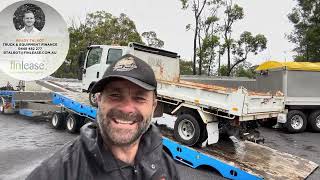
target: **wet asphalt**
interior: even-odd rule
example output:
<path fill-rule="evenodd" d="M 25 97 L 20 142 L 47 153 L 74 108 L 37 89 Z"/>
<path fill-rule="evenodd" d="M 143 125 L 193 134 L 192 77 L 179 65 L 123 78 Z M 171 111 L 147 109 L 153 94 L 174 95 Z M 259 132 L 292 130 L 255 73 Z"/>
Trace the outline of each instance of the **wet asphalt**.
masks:
<path fill-rule="evenodd" d="M 48 119 L 40 118 L 30 118 L 17 115 L 0 115 L 0 180 L 18 180 L 23 179 L 42 161 L 47 158 L 62 147 L 66 143 L 76 138 L 78 134 L 70 134 L 62 130 L 56 130 L 51 127 Z M 315 162 L 320 164 L 320 133 L 307 132 L 298 134 L 288 134 L 280 130 L 261 128 L 260 130 L 263 137 L 265 137 L 265 145 L 275 149 L 295 155 Z M 195 179 L 199 180 L 220 179 L 224 179 L 216 172 L 211 169 L 193 169 L 179 163 L 177 163 L 180 174 L 183 179 Z M 320 179 L 320 168 L 310 175 L 308 179 L 312 180 L 316 180 Z"/>

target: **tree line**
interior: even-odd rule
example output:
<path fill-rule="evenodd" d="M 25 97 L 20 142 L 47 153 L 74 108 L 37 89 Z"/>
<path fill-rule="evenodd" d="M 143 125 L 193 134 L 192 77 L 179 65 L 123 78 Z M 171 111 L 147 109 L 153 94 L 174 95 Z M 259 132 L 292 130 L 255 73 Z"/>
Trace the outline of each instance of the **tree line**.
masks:
<path fill-rule="evenodd" d="M 303 61 L 316 62 L 320 62 L 320 0 L 295 0 L 297 3 L 296 7 L 293 8 L 291 13 L 287 14 L 290 21 L 294 26 L 294 30 L 287 36 L 290 42 L 295 44 L 294 52 L 297 54 L 294 57 L 295 61 Z"/>
<path fill-rule="evenodd" d="M 245 15 L 243 8 L 231 0 L 180 0 L 182 9 L 193 12 L 193 23 L 187 24 L 186 31 L 193 31 L 193 59 L 180 61 L 181 74 L 196 75 L 244 76 L 249 77 L 255 77 L 254 67 L 247 60 L 249 54 L 256 55 L 267 48 L 267 38 L 262 34 L 253 34 L 248 31 L 242 32 L 238 38 L 234 37 L 234 25 L 242 20 Z M 134 21 L 124 14 L 117 17 L 105 11 L 99 11 L 87 14 L 84 22 L 77 23 L 73 22 L 69 28 L 70 40 L 70 48 L 66 59 L 62 66 L 53 75 L 59 77 L 75 78 L 81 74 L 79 67 L 78 57 L 81 51 L 84 51 L 89 44 L 109 44 L 126 45 L 130 42 L 136 42 L 154 47 L 162 48 L 165 42 L 158 38 L 156 32 L 151 30 L 140 34 L 137 30 Z M 287 39 L 296 45 L 293 51 L 297 53 L 294 57 L 295 61 L 301 61 L 320 62 L 320 1 L 316 0 L 296 0 L 297 4 L 288 15 L 288 18 L 294 26 L 294 30 L 286 35 Z M 222 64 L 221 61 L 222 56 L 227 58 L 227 64 Z"/>
<path fill-rule="evenodd" d="M 53 76 L 61 78 L 79 78 L 81 75 L 81 71 L 80 67 L 82 66 L 78 61 L 80 53 L 86 50 L 87 46 L 94 44 L 101 45 L 109 45 L 113 44 L 115 45 L 126 46 L 130 42 L 135 42 L 143 44 L 154 47 L 161 48 L 164 46 L 164 42 L 158 38 L 156 33 L 154 31 L 150 31 L 144 32 L 140 34 L 137 30 L 134 21 L 132 20 L 126 15 L 122 13 L 117 17 L 107 12 L 103 11 L 99 11 L 87 14 L 84 22 L 72 22 L 71 26 L 68 28 L 70 40 L 70 45 L 68 53 L 65 61 L 60 67 L 53 75 Z"/>
<path fill-rule="evenodd" d="M 211 75 L 223 75 L 228 76 L 237 74 L 240 71 L 246 70 L 251 71 L 251 69 L 247 69 L 247 65 L 244 64 L 250 53 L 257 54 L 266 49 L 267 41 L 266 37 L 261 34 L 254 35 L 248 31 L 243 32 L 237 40 L 234 36 L 233 33 L 234 24 L 244 18 L 244 11 L 242 7 L 230 0 L 180 0 L 182 5 L 182 9 L 191 10 L 194 15 L 194 23 L 186 25 L 186 29 L 194 31 L 193 44 L 193 52 L 192 75 L 200 75 L 204 74 Z M 221 56 L 223 55 L 227 56 L 227 65 L 221 65 Z M 212 70 L 217 66 L 217 72 Z M 238 72 L 232 72 L 236 70 Z"/>

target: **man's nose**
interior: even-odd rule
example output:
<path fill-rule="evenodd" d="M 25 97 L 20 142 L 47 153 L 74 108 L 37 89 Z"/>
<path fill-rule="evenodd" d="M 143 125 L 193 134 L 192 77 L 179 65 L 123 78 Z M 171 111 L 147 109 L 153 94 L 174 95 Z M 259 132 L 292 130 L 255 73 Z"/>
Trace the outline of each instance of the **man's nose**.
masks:
<path fill-rule="evenodd" d="M 120 107 L 121 110 L 126 113 L 130 113 L 135 112 L 135 106 L 134 102 L 130 97 L 129 99 L 128 97 L 124 99 L 121 104 Z"/>

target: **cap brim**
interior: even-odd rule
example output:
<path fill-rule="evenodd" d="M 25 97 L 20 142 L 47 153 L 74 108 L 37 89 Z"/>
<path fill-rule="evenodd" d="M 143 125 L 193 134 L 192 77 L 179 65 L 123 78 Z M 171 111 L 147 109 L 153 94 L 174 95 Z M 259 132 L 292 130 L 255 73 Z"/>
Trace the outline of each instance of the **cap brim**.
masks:
<path fill-rule="evenodd" d="M 141 81 L 134 78 L 125 76 L 117 75 L 113 75 L 106 77 L 102 79 L 95 83 L 93 87 L 91 89 L 91 93 L 95 94 L 96 93 L 103 91 L 103 90 L 105 86 L 111 79 L 118 78 L 124 79 L 129 81 L 147 90 L 151 91 L 155 90 L 155 87 Z"/>

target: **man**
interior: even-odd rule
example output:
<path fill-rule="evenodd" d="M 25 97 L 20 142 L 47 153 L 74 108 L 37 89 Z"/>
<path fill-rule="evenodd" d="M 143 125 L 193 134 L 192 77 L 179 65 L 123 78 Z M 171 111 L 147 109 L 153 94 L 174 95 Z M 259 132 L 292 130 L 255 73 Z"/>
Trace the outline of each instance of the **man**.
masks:
<path fill-rule="evenodd" d="M 35 19 L 34 13 L 31 11 L 26 11 L 24 14 L 23 20 L 24 24 L 24 28 L 23 28 L 18 32 L 21 32 L 27 35 L 35 34 L 39 32 L 41 32 L 36 28 L 34 27 Z"/>
<path fill-rule="evenodd" d="M 108 67 L 102 79 L 97 82 L 90 91 L 97 94 L 98 109 L 97 114 L 97 127 L 93 124 L 88 124 L 81 128 L 80 137 L 74 142 L 64 148 L 45 161 L 29 175 L 28 180 L 39 179 L 55 179 L 59 180 L 70 179 L 80 180 L 103 179 L 121 180 L 130 179 L 148 179 L 162 180 L 167 179 L 169 180 L 180 179 L 175 165 L 173 161 L 162 149 L 162 141 L 157 128 L 151 124 L 151 119 L 157 104 L 156 97 L 156 92 L 157 84 L 154 73 L 149 65 L 137 57 L 130 55 L 125 55 Z"/>

